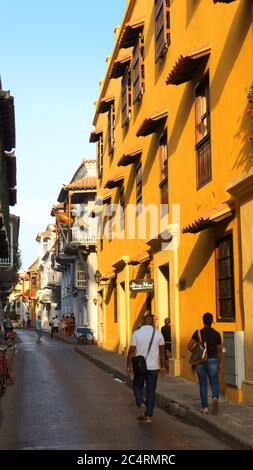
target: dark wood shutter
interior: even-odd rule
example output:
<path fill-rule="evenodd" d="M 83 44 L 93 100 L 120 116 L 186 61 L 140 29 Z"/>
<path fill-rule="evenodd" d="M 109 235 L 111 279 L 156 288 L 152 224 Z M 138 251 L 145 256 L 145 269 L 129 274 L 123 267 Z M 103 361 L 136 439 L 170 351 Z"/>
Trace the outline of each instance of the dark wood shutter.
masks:
<path fill-rule="evenodd" d="M 119 199 L 121 211 L 120 214 L 120 226 L 121 230 L 124 230 L 125 224 L 125 212 L 124 214 L 125 206 L 124 188 L 123 184 L 122 186 L 119 187 Z"/>
<path fill-rule="evenodd" d="M 122 127 L 125 127 L 129 122 L 131 115 L 131 74 L 130 69 L 128 66 L 125 71 L 124 75 L 122 79 L 122 88 L 121 92 L 122 108 Z"/>
<path fill-rule="evenodd" d="M 109 112 L 108 113 L 108 154 L 111 155 L 112 155 L 114 150 L 114 146 L 115 140 L 114 142 L 115 124 L 115 110 L 114 103 L 113 103 L 110 108 Z"/>
<path fill-rule="evenodd" d="M 136 203 L 137 205 L 142 203 L 142 166 L 140 161 L 139 163 L 137 163 L 135 168 L 136 174 Z"/>
<path fill-rule="evenodd" d="M 133 51 L 132 73 L 133 93 L 133 104 L 140 100 L 144 92 L 144 38 L 142 33 L 140 33 L 136 44 Z"/>
<path fill-rule="evenodd" d="M 160 185 L 159 183 L 161 198 L 160 196 L 160 200 L 161 204 L 165 204 L 168 205 L 168 144 L 167 129 L 162 135 L 159 140 L 159 149 L 160 153 L 159 157 L 160 169 Z"/>
<path fill-rule="evenodd" d="M 98 173 L 98 177 L 99 179 L 102 178 L 103 172 L 103 135 L 102 133 L 97 144 L 97 157 Z"/>
<path fill-rule="evenodd" d="M 235 321 L 235 309 L 234 286 L 234 278 L 233 255 L 233 242 L 232 235 L 230 234 L 216 241 L 216 285 L 217 307 L 217 321 Z"/>
<path fill-rule="evenodd" d="M 209 87 L 209 79 L 208 76 L 195 88 L 195 130 L 196 142 L 197 176 L 197 187 L 198 189 L 210 181 L 212 177 L 211 158 L 211 147 L 210 124 L 210 110 Z"/>
<path fill-rule="evenodd" d="M 163 57 L 167 50 L 167 49 L 170 44 L 170 0 L 155 0 L 155 60 L 156 62 Z"/>

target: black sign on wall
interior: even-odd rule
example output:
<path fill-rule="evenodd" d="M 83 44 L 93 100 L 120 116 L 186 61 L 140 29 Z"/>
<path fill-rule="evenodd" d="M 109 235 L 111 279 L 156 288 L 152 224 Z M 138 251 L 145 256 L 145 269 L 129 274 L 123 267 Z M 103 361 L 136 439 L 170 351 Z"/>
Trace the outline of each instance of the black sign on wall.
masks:
<path fill-rule="evenodd" d="M 130 288 L 130 291 L 135 292 L 142 292 L 144 291 L 149 292 L 153 292 L 154 290 L 154 281 L 153 279 L 147 280 L 143 279 L 139 279 L 137 280 L 131 280 L 129 284 Z"/>

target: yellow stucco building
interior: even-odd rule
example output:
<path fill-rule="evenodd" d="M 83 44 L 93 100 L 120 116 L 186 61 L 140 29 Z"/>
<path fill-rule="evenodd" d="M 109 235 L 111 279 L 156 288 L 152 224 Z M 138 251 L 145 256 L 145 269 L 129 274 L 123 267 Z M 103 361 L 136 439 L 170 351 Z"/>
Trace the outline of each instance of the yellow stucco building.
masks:
<path fill-rule="evenodd" d="M 99 204 L 94 214 L 99 220 L 102 237 L 98 244 L 98 265 L 102 276 L 99 285 L 99 344 L 103 347 L 125 354 L 134 328 L 138 325 L 145 311 L 150 310 L 157 315 L 157 324 L 160 329 L 166 317 L 171 317 L 172 343 L 171 374 L 195 380 L 188 361 L 187 344 L 193 332 L 202 325 L 202 314 L 209 310 L 215 317 L 215 327 L 228 341 L 226 364 L 222 371 L 222 389 L 232 399 L 253 404 L 253 324 L 252 315 L 253 205 L 252 188 L 253 170 L 248 139 L 250 122 L 246 114 L 247 94 L 253 75 L 252 1 L 174 0 L 128 0 L 122 25 L 115 29 L 115 45 L 111 56 L 107 58 L 107 69 L 97 102 L 90 142 L 97 143 L 98 185 Z M 233 365 L 229 356 L 229 340 L 233 332 L 240 332 L 238 345 L 244 347 L 242 357 L 236 348 Z M 238 380 L 238 367 L 243 370 L 245 361 L 245 374 Z"/>

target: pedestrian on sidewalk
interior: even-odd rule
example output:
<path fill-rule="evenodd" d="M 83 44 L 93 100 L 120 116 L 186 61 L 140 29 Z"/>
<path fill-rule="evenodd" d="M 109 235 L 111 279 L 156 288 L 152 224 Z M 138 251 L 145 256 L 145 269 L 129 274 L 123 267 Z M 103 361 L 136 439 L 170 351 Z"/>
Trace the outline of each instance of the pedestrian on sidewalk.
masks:
<path fill-rule="evenodd" d="M 147 372 L 140 375 L 134 375 L 133 388 L 136 403 L 139 409 L 138 420 L 143 421 L 147 423 L 151 423 L 155 404 L 155 398 L 159 369 L 162 375 L 166 375 L 166 370 L 165 366 L 166 362 L 165 355 L 165 343 L 162 334 L 155 327 L 155 322 L 154 317 L 151 313 L 147 313 L 144 317 L 144 322 L 143 326 L 134 332 L 132 338 L 130 347 L 128 352 L 127 363 L 127 373 L 130 378 L 133 372 L 132 365 L 132 358 L 135 356 L 142 356 L 146 358 Z M 146 382 L 146 400 L 144 400 L 143 393 L 144 385 Z"/>
<path fill-rule="evenodd" d="M 37 319 L 36 318 L 35 327 L 37 337 L 36 342 L 39 343 L 41 342 L 42 331 L 41 324 L 41 318 L 39 315 Z"/>
<path fill-rule="evenodd" d="M 204 327 L 200 330 L 196 330 L 193 335 L 188 345 L 188 349 L 191 353 L 199 340 L 199 332 L 200 334 L 201 342 L 206 344 L 207 352 L 207 359 L 201 363 L 193 366 L 194 370 L 197 374 L 199 382 L 200 399 L 202 404 L 201 413 L 208 414 L 208 377 L 212 392 L 212 402 L 213 414 L 218 414 L 219 384 L 219 373 L 221 366 L 221 334 L 212 328 L 213 316 L 211 313 L 207 312 L 202 316 Z"/>
<path fill-rule="evenodd" d="M 161 329 L 161 332 L 164 338 L 165 342 L 165 346 L 166 362 L 166 369 L 168 373 L 169 371 L 169 360 L 171 356 L 171 331 L 170 318 L 166 318 L 164 321 L 164 325 Z"/>

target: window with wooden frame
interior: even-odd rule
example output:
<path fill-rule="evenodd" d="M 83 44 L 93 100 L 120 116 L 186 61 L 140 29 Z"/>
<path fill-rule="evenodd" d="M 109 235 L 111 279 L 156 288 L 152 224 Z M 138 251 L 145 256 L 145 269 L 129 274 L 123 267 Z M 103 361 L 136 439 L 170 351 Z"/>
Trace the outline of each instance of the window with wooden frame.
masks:
<path fill-rule="evenodd" d="M 76 282 L 75 284 L 76 288 L 81 289 L 85 289 L 86 287 L 86 271 L 83 265 L 80 260 L 77 260 L 76 263 Z"/>
<path fill-rule="evenodd" d="M 108 114 L 108 154 L 111 155 L 113 154 L 115 141 L 115 108 L 114 101 L 110 107 Z"/>
<path fill-rule="evenodd" d="M 101 134 L 97 143 L 97 165 L 98 177 L 99 179 L 102 178 L 103 174 L 103 134 Z"/>
<path fill-rule="evenodd" d="M 131 76 L 131 72 L 130 67 L 126 67 L 126 69 L 122 79 L 121 91 L 122 113 L 122 128 L 128 125 L 129 121 L 131 117 L 131 105 L 132 97 Z"/>
<path fill-rule="evenodd" d="M 197 184 L 197 189 L 199 189 L 206 184 L 212 179 L 211 150 L 210 120 L 210 108 L 209 85 L 209 74 L 195 87 L 195 125 L 196 147 L 195 145 L 196 153 Z"/>
<path fill-rule="evenodd" d="M 137 162 L 135 166 L 136 180 L 136 205 L 141 205 L 142 203 L 142 166 L 141 162 Z"/>
<path fill-rule="evenodd" d="M 170 44 L 170 0 L 155 0 L 155 62 L 158 62 L 158 60 L 163 58 Z"/>
<path fill-rule="evenodd" d="M 133 105 L 138 101 L 140 101 L 144 92 L 144 81 L 145 77 L 144 66 L 144 39 L 143 32 L 140 32 L 136 43 L 134 47 L 133 53 L 132 68 L 132 73 L 133 95 Z"/>
<path fill-rule="evenodd" d="M 160 202 L 162 206 L 162 216 L 163 214 L 168 212 L 168 141 L 167 130 L 165 130 L 159 138 L 159 153 L 160 175 L 160 181 L 159 185 L 160 189 Z"/>
<path fill-rule="evenodd" d="M 120 229 L 123 230 L 124 230 L 125 226 L 125 212 L 124 214 L 125 206 L 125 200 L 124 191 L 124 187 L 123 185 L 119 187 L 119 194 L 120 212 Z"/>
<path fill-rule="evenodd" d="M 216 267 L 216 293 L 217 315 L 217 321 L 224 322 L 231 322 L 235 321 L 235 308 L 234 285 L 233 246 L 233 239 L 231 233 L 215 241 L 216 243 L 215 249 Z"/>

